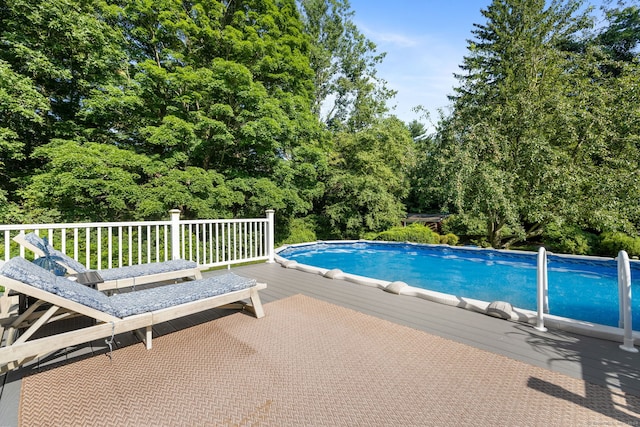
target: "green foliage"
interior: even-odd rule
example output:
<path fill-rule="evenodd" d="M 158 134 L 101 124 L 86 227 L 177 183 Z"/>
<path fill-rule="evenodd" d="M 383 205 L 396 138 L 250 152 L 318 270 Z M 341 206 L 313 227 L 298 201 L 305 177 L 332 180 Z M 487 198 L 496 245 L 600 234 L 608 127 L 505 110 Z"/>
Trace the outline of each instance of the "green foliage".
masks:
<path fill-rule="evenodd" d="M 441 237 L 445 236 L 440 236 L 428 227 L 418 223 L 403 227 L 394 227 L 388 230 L 379 233 L 375 240 L 406 242 L 433 244 L 437 244 L 441 243 Z"/>
<path fill-rule="evenodd" d="M 343 132 L 336 136 L 335 157 L 328 172 L 327 190 L 323 204 L 323 212 L 329 220 L 333 235 L 349 238 L 358 238 L 368 231 L 381 231 L 399 223 L 405 213 L 402 201 L 408 194 L 408 172 L 412 166 L 413 151 L 413 143 L 407 128 L 397 119 L 391 118 L 380 121 L 369 128 L 353 134 Z"/>
<path fill-rule="evenodd" d="M 0 42 L 5 47 L 0 53 L 0 162 L 13 161 L 0 185 L 0 216 L 14 218 L 35 213 L 41 218 L 57 217 L 63 220 L 139 219 L 164 217 L 168 208 L 180 208 L 186 217 L 264 216 L 264 208 L 278 208 L 280 219 L 307 214 L 324 191 L 321 173 L 328 154 L 317 151 L 322 137 L 321 124 L 312 113 L 313 74 L 308 57 L 309 44 L 293 0 L 264 0 L 224 3 L 205 0 L 192 2 L 134 0 L 116 2 L 65 0 L 27 2 L 15 0 L 0 8 Z"/>
<path fill-rule="evenodd" d="M 622 8 L 606 10 L 606 18 L 610 25 L 608 26 L 597 36 L 598 40 L 615 60 L 629 62 L 637 57 L 637 53 L 636 48 L 640 42 L 640 8 L 636 5 Z"/>
<path fill-rule="evenodd" d="M 459 241 L 460 240 L 458 236 L 452 233 L 448 233 L 444 235 L 440 235 L 440 243 L 443 244 L 447 244 L 453 246 L 458 245 Z"/>
<path fill-rule="evenodd" d="M 232 189 L 220 174 L 195 167 L 188 167 L 183 170 L 168 167 L 167 163 L 155 161 L 146 156 L 105 144 L 89 143 L 82 144 L 74 141 L 55 140 L 51 144 L 41 147 L 34 152 L 34 156 L 42 156 L 48 160 L 46 169 L 34 177 L 22 193 L 26 204 L 59 212 L 63 221 L 106 221 L 165 218 L 169 209 L 179 208 L 185 218 L 222 218 L 231 216 L 232 207 L 243 200 L 243 194 Z"/>
<path fill-rule="evenodd" d="M 567 225 L 561 226 L 557 224 L 551 224 L 547 226 L 543 235 L 543 243 L 547 249 L 553 252 L 582 255 L 593 255 L 598 250 L 599 238 L 596 234 L 586 232 L 574 225 Z"/>
<path fill-rule="evenodd" d="M 285 244 L 292 244 L 310 242 L 318 240 L 315 232 L 317 225 L 313 217 L 309 217 L 305 218 L 296 218 L 292 220 L 288 227 L 286 227 L 287 235 L 281 240 L 275 245 L 278 246 Z"/>
<path fill-rule="evenodd" d="M 28 204 L 59 211 L 64 215 L 63 219 L 88 220 L 117 220 L 126 218 L 142 195 L 139 185 L 144 166 L 148 160 L 144 157 L 112 146 L 91 143 L 81 144 L 74 141 L 54 140 L 50 144 L 40 147 L 34 151 L 34 156 L 48 159 L 48 170 L 33 177 L 31 183 L 22 193 Z"/>
<path fill-rule="evenodd" d="M 419 121 L 414 119 L 409 123 L 407 124 L 407 128 L 410 132 L 411 136 L 414 140 L 420 137 L 424 137 L 425 134 L 427 130 L 424 124 L 419 122 Z"/>
<path fill-rule="evenodd" d="M 346 129 L 356 131 L 365 128 L 387 111 L 386 102 L 396 94 L 386 87 L 386 81 L 378 77 L 375 68 L 377 64 L 381 63 L 385 55 L 376 53 L 376 45 L 362 34 L 352 20 L 354 13 L 351 9 L 348 0 L 298 0 L 305 31 L 310 37 L 309 61 L 314 74 L 314 97 L 313 110 L 317 117 L 323 116 L 323 121 L 333 129 Z"/>
<path fill-rule="evenodd" d="M 615 257 L 619 251 L 624 250 L 628 253 L 629 256 L 640 256 L 640 237 L 637 236 L 633 237 L 620 232 L 609 232 L 604 234 L 601 236 L 600 247 L 600 252 L 604 255 Z"/>
<path fill-rule="evenodd" d="M 636 143 L 640 125 L 636 102 L 631 99 L 638 81 L 638 63 L 614 64 L 596 38 L 580 43 L 591 24 L 579 1 L 546 1 L 495 0 L 482 12 L 487 22 L 475 27 L 464 62 L 453 102 L 453 113 L 440 122 L 434 138 L 419 141 L 418 167 L 414 173 L 414 197 L 420 209 L 439 209 L 484 221 L 483 239 L 494 247 L 505 247 L 540 236 L 549 223 L 571 222 L 584 229 L 635 231 L 638 221 L 640 151 Z M 586 241 L 577 242 L 565 246 L 576 252 L 588 250 Z M 617 71 L 615 75 L 607 72 L 614 65 Z"/>
<path fill-rule="evenodd" d="M 452 233 L 461 236 L 477 236 L 485 234 L 485 223 L 482 218 L 472 217 L 462 214 L 449 215 L 449 216 L 443 220 L 441 225 L 443 233 L 447 234 Z"/>

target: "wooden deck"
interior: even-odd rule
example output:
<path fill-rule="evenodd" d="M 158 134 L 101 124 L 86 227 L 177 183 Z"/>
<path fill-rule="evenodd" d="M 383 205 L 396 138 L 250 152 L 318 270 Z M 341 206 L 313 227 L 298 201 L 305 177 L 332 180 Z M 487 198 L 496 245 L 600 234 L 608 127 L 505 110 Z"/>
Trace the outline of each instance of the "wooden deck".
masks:
<path fill-rule="evenodd" d="M 501 320 L 481 314 L 416 298 L 387 293 L 379 289 L 337 280 L 327 279 L 317 275 L 283 268 L 278 264 L 259 264 L 232 269 L 236 273 L 268 283 L 268 288 L 261 292 L 263 304 L 297 294 L 302 294 L 420 330 L 533 365 L 555 371 L 611 389 L 612 401 L 619 392 L 640 395 L 640 354 L 627 353 L 618 348 L 618 343 L 556 331 L 540 332 L 527 325 Z M 20 377 L 36 367 L 26 367 L 0 378 L 0 426 L 17 425 L 17 412 L 20 396 Z M 154 334 L 162 334 L 191 325 L 224 316 L 229 311 L 213 310 L 209 312 L 170 322 L 154 329 Z M 67 360 L 93 353 L 104 353 L 106 345 L 98 341 L 61 356 Z M 118 336 L 119 345 L 124 346 L 135 342 L 134 335 Z M 41 364 L 56 363 L 59 359 L 49 358 Z M 219 274 L 219 271 L 204 274 Z"/>

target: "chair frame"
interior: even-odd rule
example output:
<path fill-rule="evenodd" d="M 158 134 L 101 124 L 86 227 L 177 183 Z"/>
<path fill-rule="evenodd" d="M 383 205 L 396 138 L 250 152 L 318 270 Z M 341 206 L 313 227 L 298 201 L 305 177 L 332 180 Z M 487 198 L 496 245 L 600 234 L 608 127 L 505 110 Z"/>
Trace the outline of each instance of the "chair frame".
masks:
<path fill-rule="evenodd" d="M 131 331 L 135 332 L 146 345 L 147 350 L 152 348 L 152 327 L 157 324 L 215 308 L 227 308 L 247 310 L 258 318 L 264 317 L 264 312 L 258 292 L 268 286 L 264 283 L 257 283 L 252 287 L 153 311 L 120 318 L 19 281 L 0 275 L 0 282 L 5 288 L 37 299 L 23 314 L 0 321 L 0 339 L 6 329 L 7 337 L 4 344 L 0 349 L 0 373 L 14 369 L 28 362 L 56 351 L 100 339 Z M 85 316 L 95 320 L 91 326 L 40 338 L 29 340 L 41 327 L 51 323 L 77 316 Z M 35 311 L 44 304 L 52 304 L 47 310 Z M 16 340 L 18 329 L 23 331 Z M 250 299 L 250 304 L 241 300 Z"/>

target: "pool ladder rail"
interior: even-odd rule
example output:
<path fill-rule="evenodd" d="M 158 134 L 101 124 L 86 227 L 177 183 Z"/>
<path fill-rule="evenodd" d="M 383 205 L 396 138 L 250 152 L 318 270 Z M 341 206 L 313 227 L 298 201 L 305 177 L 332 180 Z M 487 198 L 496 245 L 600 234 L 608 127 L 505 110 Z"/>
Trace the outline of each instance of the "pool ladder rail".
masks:
<path fill-rule="evenodd" d="M 622 250 L 618 253 L 617 260 L 618 286 L 619 294 L 619 328 L 624 329 L 623 343 L 619 346 L 622 350 L 637 354 L 638 350 L 634 345 L 632 326 L 631 285 L 630 263 L 628 255 L 626 251 Z M 538 252 L 537 261 L 537 312 L 535 329 L 541 331 L 546 331 L 547 329 L 544 325 L 544 314 L 549 312 L 548 295 L 547 253 L 545 248 L 541 247 Z"/>

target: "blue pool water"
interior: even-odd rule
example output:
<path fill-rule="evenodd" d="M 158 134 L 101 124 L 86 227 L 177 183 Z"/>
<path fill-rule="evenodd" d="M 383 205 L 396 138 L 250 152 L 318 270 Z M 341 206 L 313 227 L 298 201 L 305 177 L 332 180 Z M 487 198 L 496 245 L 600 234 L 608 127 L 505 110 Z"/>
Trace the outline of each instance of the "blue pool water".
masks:
<path fill-rule="evenodd" d="M 288 248 L 278 253 L 282 257 L 303 264 L 329 269 L 339 269 L 344 272 L 389 281 L 402 281 L 412 286 L 458 296 L 490 302 L 495 300 L 508 301 L 515 307 L 536 311 L 536 253 L 516 253 L 468 248 L 382 243 L 321 243 Z M 550 314 L 612 326 L 618 326 L 618 290 L 616 261 L 609 260 L 559 257 L 548 255 L 549 309 Z M 634 262 L 631 267 L 632 279 L 633 330 L 640 330 L 640 283 L 640 266 Z"/>

